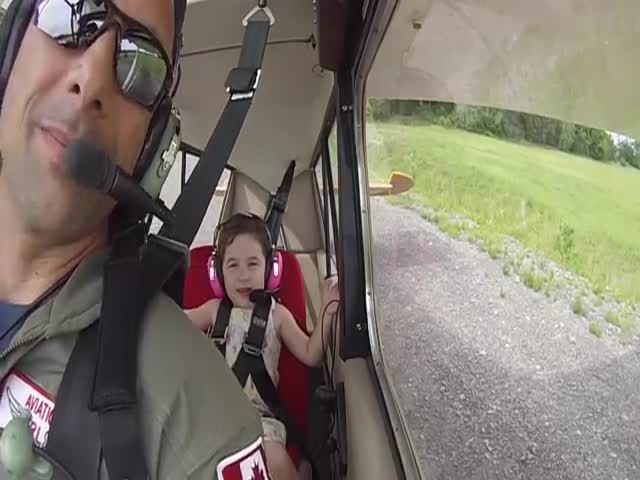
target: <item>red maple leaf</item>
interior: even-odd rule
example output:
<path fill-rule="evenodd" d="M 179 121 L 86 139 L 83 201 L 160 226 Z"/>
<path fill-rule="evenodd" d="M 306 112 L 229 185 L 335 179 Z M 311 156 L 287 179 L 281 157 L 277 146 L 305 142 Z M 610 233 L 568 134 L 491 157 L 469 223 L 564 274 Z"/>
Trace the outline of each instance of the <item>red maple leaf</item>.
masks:
<path fill-rule="evenodd" d="M 263 470 L 259 467 L 261 466 L 256 462 L 255 461 L 252 467 L 252 475 L 251 480 L 267 480 L 263 474 Z"/>

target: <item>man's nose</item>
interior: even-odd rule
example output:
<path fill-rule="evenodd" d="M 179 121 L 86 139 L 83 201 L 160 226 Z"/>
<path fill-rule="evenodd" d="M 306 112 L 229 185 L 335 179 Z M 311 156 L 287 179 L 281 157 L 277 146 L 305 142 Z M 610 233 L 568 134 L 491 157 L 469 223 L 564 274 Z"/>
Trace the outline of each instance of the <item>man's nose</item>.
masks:
<path fill-rule="evenodd" d="M 105 107 L 116 90 L 114 71 L 114 54 L 116 33 L 113 28 L 100 35 L 89 48 L 76 57 L 75 64 L 67 77 L 68 91 L 80 104 L 81 109 L 99 113 L 103 113 Z"/>

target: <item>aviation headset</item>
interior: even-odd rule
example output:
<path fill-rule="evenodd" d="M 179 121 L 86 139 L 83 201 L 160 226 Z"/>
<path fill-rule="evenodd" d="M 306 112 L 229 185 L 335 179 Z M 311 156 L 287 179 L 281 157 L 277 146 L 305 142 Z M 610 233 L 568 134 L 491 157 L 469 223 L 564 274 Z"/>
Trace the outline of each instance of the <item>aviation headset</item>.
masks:
<path fill-rule="evenodd" d="M 176 81 L 172 92 L 165 96 L 153 112 L 143 147 L 132 176 L 153 199 L 157 199 L 164 183 L 177 157 L 181 142 L 180 114 L 172 99 L 178 84 L 180 75 L 178 60 L 182 39 L 180 33 L 186 10 L 186 0 L 174 0 L 175 22 L 174 54 L 172 60 Z M 0 103 L 2 102 L 10 74 L 26 31 L 31 21 L 38 0 L 13 0 L 7 9 L 0 25 Z"/>
<path fill-rule="evenodd" d="M 259 221 L 264 228 L 269 242 L 269 250 L 266 257 L 267 259 L 271 258 L 272 265 L 269 273 L 265 272 L 265 289 L 268 291 L 274 291 L 278 289 L 281 283 L 282 271 L 282 253 L 275 249 L 269 229 L 261 217 L 250 213 L 236 213 L 227 220 L 216 227 L 214 234 L 214 249 L 208 261 L 208 270 L 210 285 L 216 298 L 223 298 L 225 294 L 224 279 L 223 281 L 221 258 L 215 253 L 219 251 L 219 240 L 220 234 L 226 225 L 231 221 L 240 216 Z"/>

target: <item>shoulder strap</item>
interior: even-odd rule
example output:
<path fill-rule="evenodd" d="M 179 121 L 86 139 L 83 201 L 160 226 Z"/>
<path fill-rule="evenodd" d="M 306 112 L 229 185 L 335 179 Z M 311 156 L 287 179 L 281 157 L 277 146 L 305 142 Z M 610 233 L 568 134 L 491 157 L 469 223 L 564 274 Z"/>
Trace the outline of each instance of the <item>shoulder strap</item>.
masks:
<path fill-rule="evenodd" d="M 133 255 L 135 241 L 130 237 L 124 244 L 119 242 L 117 251 L 106 265 L 101 319 L 79 334 L 61 382 L 52 419 L 50 434 L 46 449 L 55 459 L 59 459 L 78 478 L 96 479 L 103 456 L 111 478 L 126 478 L 130 480 L 144 480 L 148 477 L 143 444 L 140 434 L 136 393 L 138 340 L 144 312 L 150 301 L 170 276 L 179 268 L 184 268 L 184 253 L 159 238 L 150 237 L 142 255 Z M 130 291 L 138 291 L 137 295 L 131 295 Z"/>
<path fill-rule="evenodd" d="M 269 314 L 271 306 L 271 296 L 264 291 L 256 292 L 251 293 L 256 296 L 250 325 L 242 346 L 235 363 L 233 366 L 233 370 L 241 385 L 245 384 L 250 373 L 253 373 L 257 365 L 257 361 L 264 363 L 262 356 L 264 338 L 269 318 Z"/>
<path fill-rule="evenodd" d="M 98 420 L 97 414 L 88 410 L 88 402 L 92 383 L 97 339 L 97 321 L 85 330 L 79 333 L 60 384 L 45 450 L 77 478 L 93 479 L 99 471 L 102 459 L 102 452 Z M 51 480 L 67 480 L 66 476 L 59 469 L 55 469 Z M 84 432 L 82 442 L 75 442 L 78 432 Z"/>
<path fill-rule="evenodd" d="M 285 426 L 289 440 L 300 448 L 302 455 L 307 458 L 315 472 L 315 464 L 305 436 L 296 422 L 288 413 L 280 400 L 277 390 L 265 365 L 263 354 L 263 344 L 271 308 L 272 296 L 266 291 L 254 292 L 255 303 L 250 326 L 242 348 L 233 367 L 233 371 L 241 385 L 245 384 L 249 375 L 250 375 L 258 392 L 275 417 L 282 422 Z"/>
<path fill-rule="evenodd" d="M 260 19 L 255 15 L 249 19 L 245 32 L 238 66 L 230 71 L 225 86 L 230 96 L 221 116 L 199 160 L 172 209 L 175 219 L 173 225 L 163 225 L 159 233 L 164 236 L 169 236 L 187 245 L 191 244 L 201 224 L 222 174 L 234 147 L 253 99 L 261 73 L 263 59 L 271 23 L 269 18 Z"/>
<path fill-rule="evenodd" d="M 215 322 L 212 327 L 209 327 L 207 334 L 214 342 L 224 357 L 226 351 L 226 334 L 230 319 L 232 304 L 226 295 L 224 296 L 219 306 Z"/>

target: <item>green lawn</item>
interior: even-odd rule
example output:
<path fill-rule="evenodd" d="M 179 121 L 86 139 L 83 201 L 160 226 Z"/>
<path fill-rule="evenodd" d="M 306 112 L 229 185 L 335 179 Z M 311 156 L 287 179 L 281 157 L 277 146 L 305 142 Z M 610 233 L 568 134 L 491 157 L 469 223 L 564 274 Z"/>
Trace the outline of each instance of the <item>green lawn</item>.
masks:
<path fill-rule="evenodd" d="M 368 122 L 367 127 L 367 152 L 370 181 L 385 181 L 392 170 L 399 170 L 413 175 L 416 183 L 414 189 L 403 200 L 463 214 L 477 222 L 478 226 L 474 233 L 489 243 L 499 244 L 502 233 L 514 237 L 528 247 L 539 251 L 589 280 L 598 292 L 608 287 L 621 299 L 640 303 L 640 171 L 606 164 L 548 149 L 511 143 L 476 134 L 433 126 L 418 126 Z"/>

